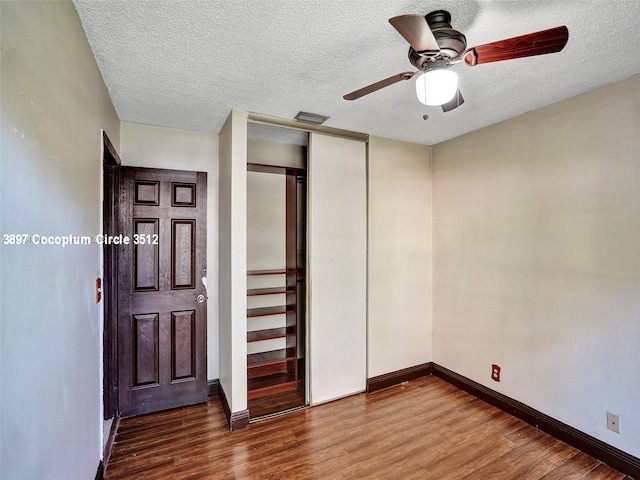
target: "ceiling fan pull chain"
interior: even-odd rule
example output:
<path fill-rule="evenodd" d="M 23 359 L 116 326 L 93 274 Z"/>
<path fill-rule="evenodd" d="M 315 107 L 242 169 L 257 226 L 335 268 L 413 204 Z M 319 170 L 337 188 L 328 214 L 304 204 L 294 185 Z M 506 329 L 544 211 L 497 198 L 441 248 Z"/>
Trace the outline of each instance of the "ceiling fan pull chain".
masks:
<path fill-rule="evenodd" d="M 428 114 L 427 113 L 427 105 L 426 103 L 424 104 L 425 112 L 423 116 L 423 120 L 427 121 L 429 118 Z M 426 97 L 426 92 L 427 88 L 426 81 L 425 83 L 425 99 Z"/>

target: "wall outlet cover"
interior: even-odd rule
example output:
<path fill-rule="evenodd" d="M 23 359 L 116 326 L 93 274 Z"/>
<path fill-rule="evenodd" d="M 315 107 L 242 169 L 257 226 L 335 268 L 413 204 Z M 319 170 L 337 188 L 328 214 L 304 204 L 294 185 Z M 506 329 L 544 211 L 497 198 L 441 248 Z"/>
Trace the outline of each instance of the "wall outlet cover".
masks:
<path fill-rule="evenodd" d="M 620 433 L 620 422 L 619 415 L 617 415 L 608 411 L 607 412 L 607 428 L 612 431 L 616 433 Z"/>
<path fill-rule="evenodd" d="M 491 376 L 492 380 L 497 381 L 495 382 L 500 382 L 500 370 L 501 370 L 500 366 L 496 365 L 497 364 L 492 364 L 492 371 Z"/>

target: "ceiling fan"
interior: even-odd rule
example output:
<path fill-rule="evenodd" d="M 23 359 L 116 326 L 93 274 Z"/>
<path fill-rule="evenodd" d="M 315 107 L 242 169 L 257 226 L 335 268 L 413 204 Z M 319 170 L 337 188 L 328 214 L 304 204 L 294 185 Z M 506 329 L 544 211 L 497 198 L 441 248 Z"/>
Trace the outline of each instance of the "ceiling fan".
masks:
<path fill-rule="evenodd" d="M 463 104 L 464 100 L 457 86 L 457 74 L 448 68 L 460 62 L 470 66 L 486 63 L 559 52 L 563 49 L 568 40 L 568 30 L 565 25 L 474 47 L 467 48 L 466 37 L 452 28 L 450 12 L 438 10 L 425 15 L 402 15 L 389 19 L 390 24 L 410 43 L 408 55 L 411 64 L 419 70 L 402 72 L 344 95 L 344 100 L 354 100 L 403 80 L 409 80 L 417 74 L 416 91 L 419 100 L 426 105 L 440 105 L 445 113 Z"/>

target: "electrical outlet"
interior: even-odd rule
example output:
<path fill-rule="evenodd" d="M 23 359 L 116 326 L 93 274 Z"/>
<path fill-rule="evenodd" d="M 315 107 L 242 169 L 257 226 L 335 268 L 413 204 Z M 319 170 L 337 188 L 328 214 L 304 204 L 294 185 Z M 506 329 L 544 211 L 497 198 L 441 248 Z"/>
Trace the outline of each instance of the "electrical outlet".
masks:
<path fill-rule="evenodd" d="M 617 415 L 608 411 L 607 412 L 607 428 L 612 431 L 616 433 L 620 433 L 620 422 L 619 415 Z"/>
<path fill-rule="evenodd" d="M 500 382 L 500 370 L 501 370 L 500 366 L 496 365 L 497 364 L 492 364 L 492 371 L 491 376 L 492 380 L 497 381 L 495 382 Z"/>

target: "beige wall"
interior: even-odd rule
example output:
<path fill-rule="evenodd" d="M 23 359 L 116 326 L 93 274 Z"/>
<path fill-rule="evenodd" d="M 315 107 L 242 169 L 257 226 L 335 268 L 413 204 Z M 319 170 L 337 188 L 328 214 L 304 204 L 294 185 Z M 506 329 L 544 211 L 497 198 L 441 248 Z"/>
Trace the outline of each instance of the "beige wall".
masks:
<path fill-rule="evenodd" d="M 218 354 L 218 265 L 217 261 L 218 251 L 218 134 L 197 132 L 125 122 L 121 122 L 120 134 L 121 138 L 120 155 L 124 166 L 200 171 L 207 172 L 207 298 L 207 338 L 208 379 L 217 379 L 219 375 Z"/>
<path fill-rule="evenodd" d="M 640 247 L 640 77 L 636 77 L 548 107 L 434 147 L 433 183 L 434 221 L 434 296 L 433 361 L 490 387 L 634 455 L 640 457 L 640 384 L 637 380 L 640 369 Z M 606 410 L 620 415 L 621 435 L 606 429 Z M 502 383 L 490 381 L 491 363 L 502 366 Z"/>
<path fill-rule="evenodd" d="M 102 305 L 94 302 L 94 279 L 102 276 L 100 247 L 95 243 L 88 245 L 0 245 L 0 479 L 94 479 L 102 454 Z M 84 235 L 95 238 L 101 231 L 102 128 L 106 131 L 117 149 L 119 145 L 119 122 L 71 2 L 30 1 L 16 2 L 1 1 L 0 5 L 2 58 L 1 62 L 0 201 L 0 234 L 34 234 L 55 236 Z"/>
<path fill-rule="evenodd" d="M 431 147 L 377 137 L 370 137 L 368 152 L 368 378 L 431 361 L 432 295 L 431 168 Z"/>

